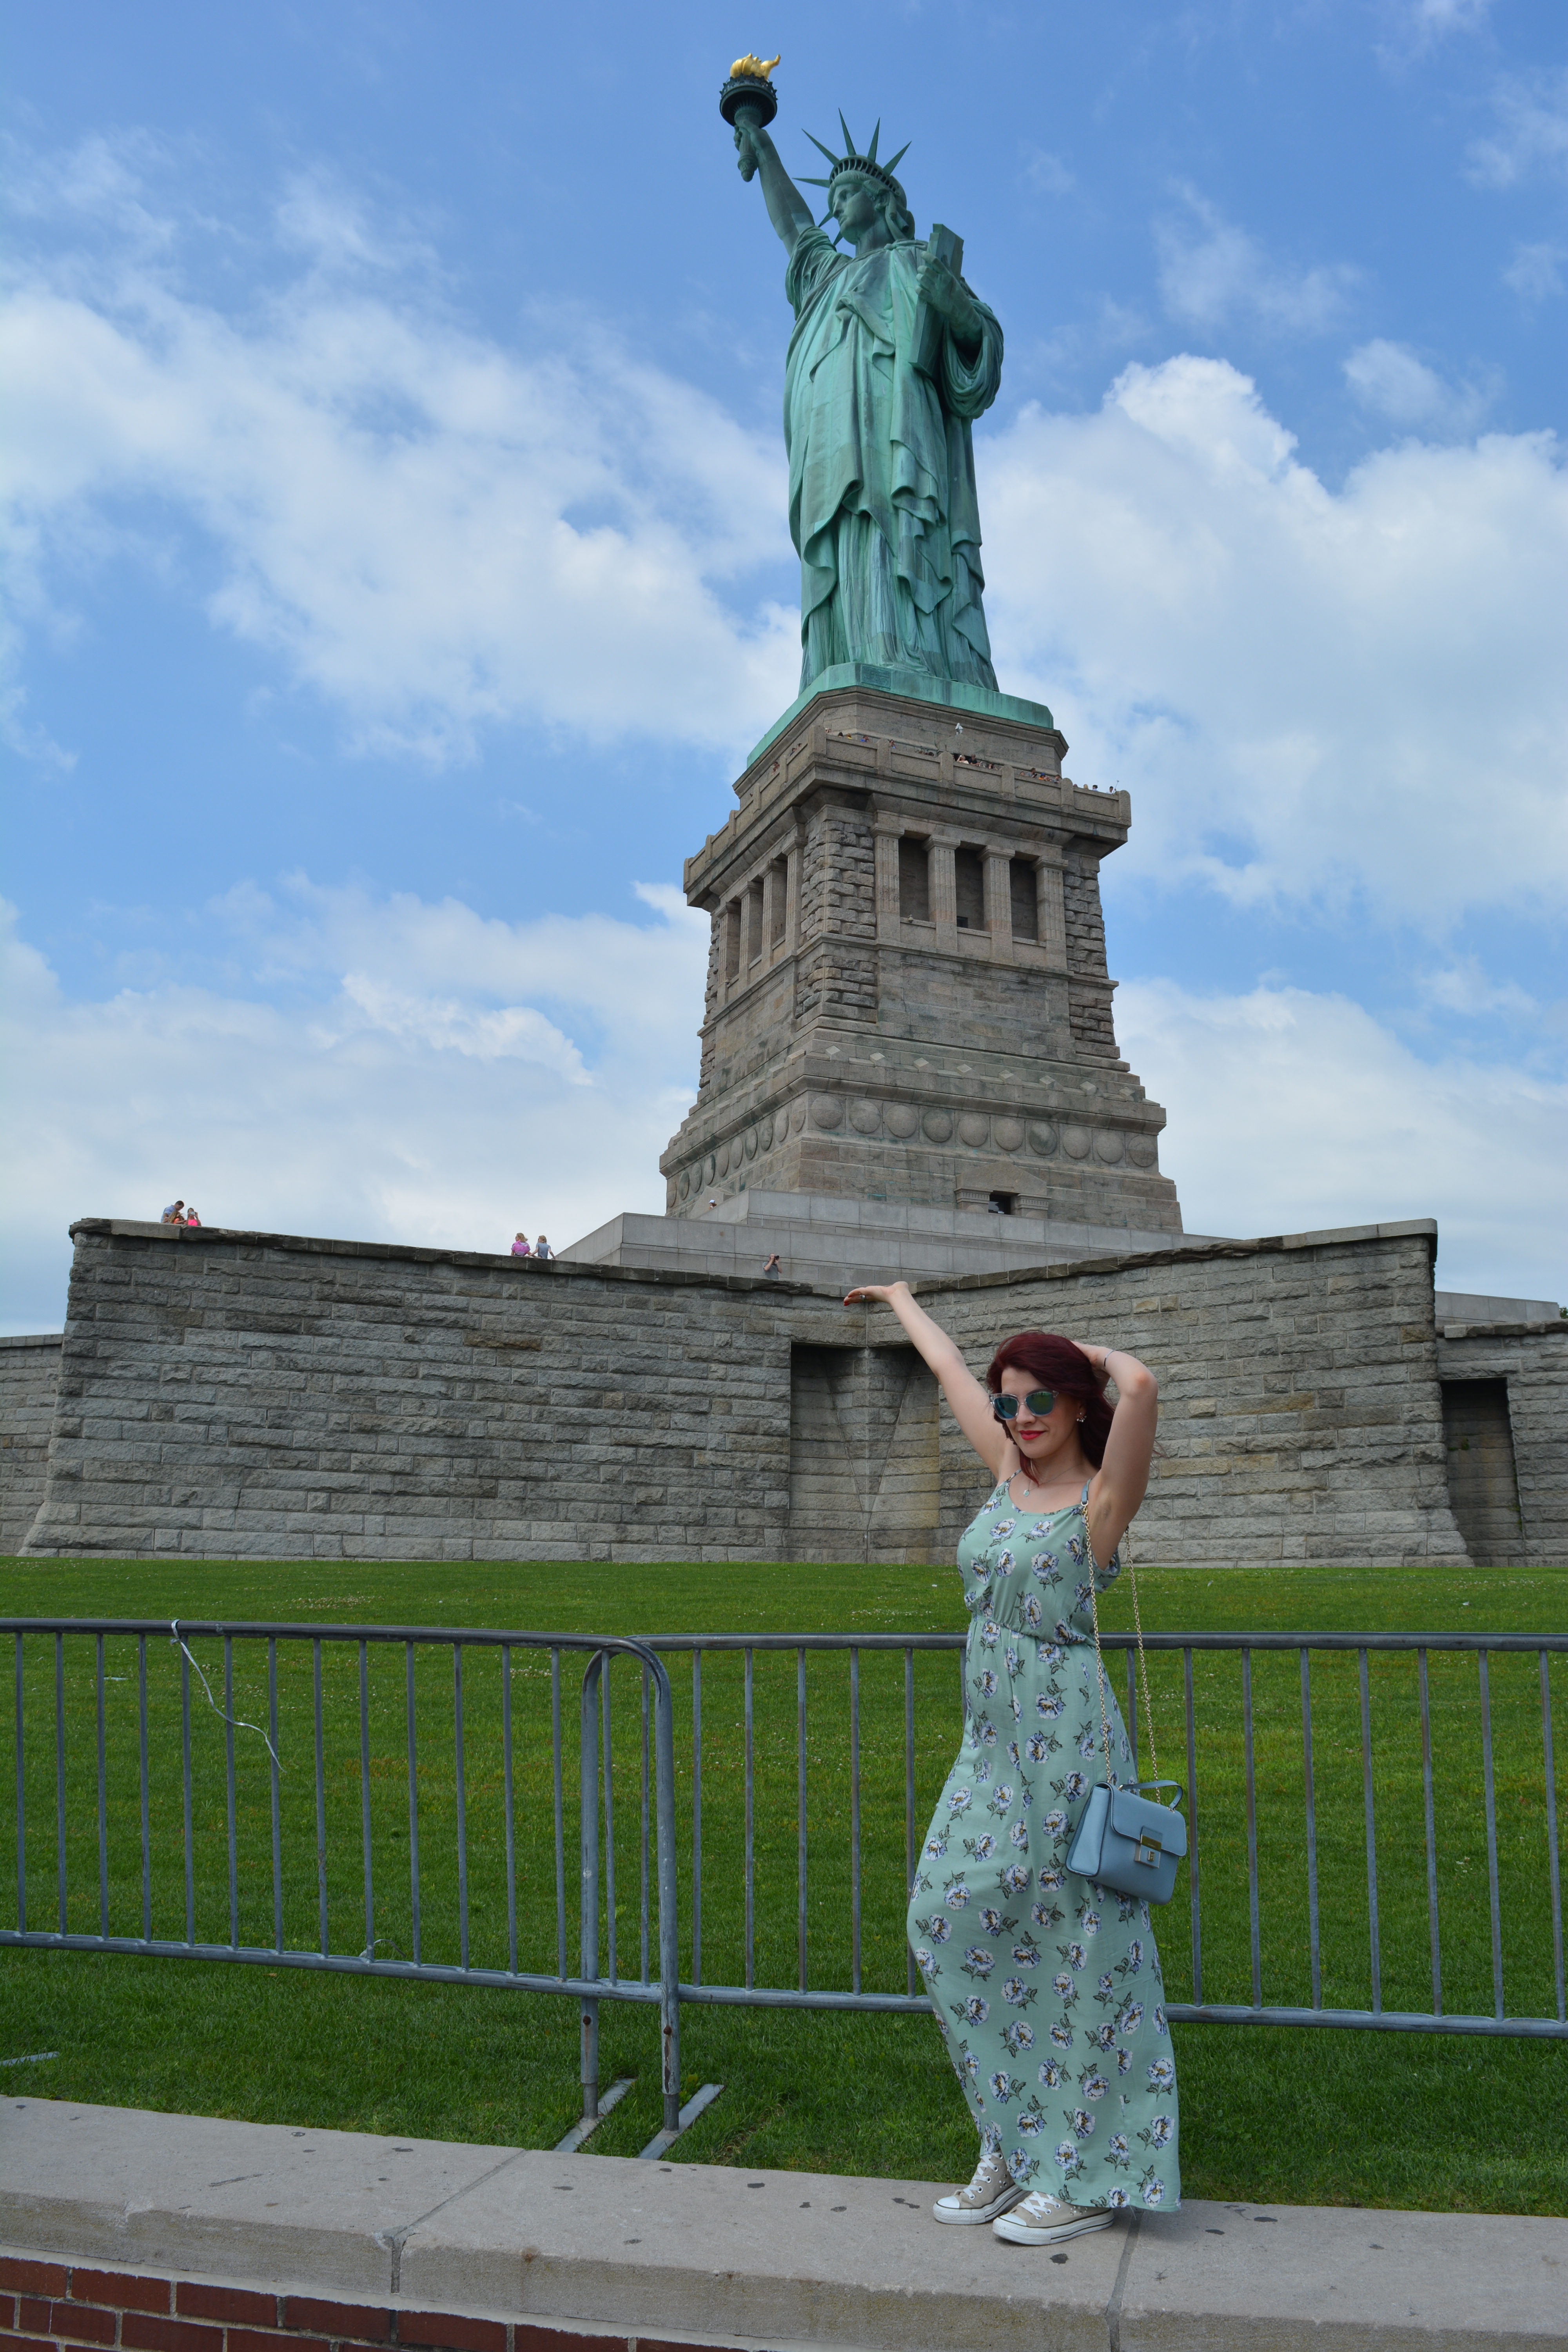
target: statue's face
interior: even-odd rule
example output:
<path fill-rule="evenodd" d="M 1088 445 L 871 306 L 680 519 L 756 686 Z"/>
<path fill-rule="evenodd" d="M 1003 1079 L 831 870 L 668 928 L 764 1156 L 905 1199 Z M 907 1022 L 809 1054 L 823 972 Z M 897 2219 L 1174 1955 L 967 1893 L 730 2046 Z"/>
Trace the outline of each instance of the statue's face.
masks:
<path fill-rule="evenodd" d="M 835 181 L 832 194 L 835 215 L 843 236 L 852 244 L 858 244 L 880 224 L 881 209 L 876 184 L 860 174 L 845 173 Z"/>

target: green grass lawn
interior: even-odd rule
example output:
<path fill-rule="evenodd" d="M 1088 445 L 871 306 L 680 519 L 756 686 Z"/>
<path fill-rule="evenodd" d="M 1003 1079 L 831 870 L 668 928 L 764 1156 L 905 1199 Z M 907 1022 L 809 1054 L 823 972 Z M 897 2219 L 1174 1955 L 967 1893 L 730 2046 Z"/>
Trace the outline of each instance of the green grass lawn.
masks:
<path fill-rule="evenodd" d="M 550 2145 L 575 2116 L 576 2011 L 558 1998 L 193 1962 L 8 1950 L 0 1956 L 0 2057 L 58 2049 L 58 2058 L 7 2075 L 40 2095 L 430 2136 Z M 1198 2025 L 1176 2030 L 1189 2195 L 1543 2212 L 1568 2211 L 1568 2053 L 1562 2043 Z M 951 1570 L 32 1561 L 8 1564 L 8 1613 L 526 1627 L 618 1633 L 958 1631 L 963 1609 Z M 928 2020 L 685 2008 L 682 2075 L 727 2088 L 676 2152 L 685 2158 L 942 2179 L 968 2173 L 973 2133 Z M 1152 1570 L 1140 1580 L 1151 1629 L 1563 1631 L 1568 1571 Z M 364 1945 L 361 1853 L 368 1791 L 378 1951 L 411 1950 L 404 1652 L 370 1652 L 365 1778 L 362 1772 L 357 1651 L 324 1647 L 322 1681 L 329 1906 L 332 1949 Z M 1496 1656 L 1490 1667 L 1507 1999 L 1510 2014 L 1553 2011 L 1536 1660 Z M 1446 2007 L 1489 2011 L 1492 1995 L 1475 1660 L 1433 1656 L 1430 1672 Z M 1384 2005 L 1427 2009 L 1431 1996 L 1415 1660 L 1373 1657 L 1371 1675 Z M 1362 2006 L 1370 1997 L 1359 1695 L 1353 1654 L 1313 1661 L 1324 2001 Z M 1298 1659 L 1260 1654 L 1252 1662 L 1264 2000 L 1309 2000 Z M 1205 1998 L 1246 2001 L 1250 1987 L 1238 1660 L 1194 1660 Z M 863 1982 L 903 1990 L 903 1659 L 864 1653 L 860 1671 Z M 790 1985 L 796 1971 L 795 1660 L 758 1653 L 755 1669 L 755 1977 Z M 807 1718 L 808 1963 L 813 1985 L 849 1981 L 847 1660 L 810 1662 Z M 702 1666 L 702 1978 L 735 1983 L 743 1972 L 742 1661 L 710 1654 Z M 519 1965 L 553 1969 L 557 1944 L 547 1661 L 512 1654 Z M 476 1965 L 507 1965 L 499 1654 L 468 1652 L 463 1699 L 469 1955 Z M 422 1951 L 458 1958 L 456 1755 L 449 1652 L 416 1652 Z M 285 1942 L 310 1947 L 318 1933 L 310 1650 L 281 1647 L 278 1677 Z M 110 1929 L 141 1930 L 135 1644 L 109 1642 L 104 1701 Z M 185 1933 L 177 1652 L 148 1643 L 153 1933 Z M 97 1769 L 89 1645 L 68 1645 L 68 1923 L 98 1925 Z M 29 1919 L 52 1926 L 58 1900 L 52 1643 L 31 1636 L 26 1649 Z M 196 1937 L 229 1937 L 224 1730 L 192 1685 Z M 241 1941 L 271 1941 L 270 1780 L 263 1745 L 236 1734 L 237 1905 Z M 634 2073 L 638 2083 L 591 2145 L 632 2154 L 659 2122 L 655 2011 L 602 2005 L 602 2078 Z M 623 1973 L 638 1969 L 637 1675 L 614 1668 L 618 1950 Z M 916 1657 L 916 1818 L 922 1828 L 959 1736 L 957 1659 Z M 685 1971 L 691 1971 L 691 1670 L 674 1658 Z M 1152 1661 L 1161 1769 L 1186 1780 L 1180 1658 Z M 1185 1878 L 1158 1927 L 1170 1997 L 1193 1997 Z M 576 1883 L 574 1661 L 563 1674 L 566 1894 Z M 237 1644 L 235 1712 L 266 1722 L 265 1659 Z M 1553 1685 L 1559 1817 L 1568 1814 L 1568 1660 Z M 15 1785 L 10 1707 L 0 1729 L 0 1775 Z M 220 1692 L 218 1644 L 195 1649 Z M 1105 1622 L 1131 1622 L 1124 1586 Z"/>

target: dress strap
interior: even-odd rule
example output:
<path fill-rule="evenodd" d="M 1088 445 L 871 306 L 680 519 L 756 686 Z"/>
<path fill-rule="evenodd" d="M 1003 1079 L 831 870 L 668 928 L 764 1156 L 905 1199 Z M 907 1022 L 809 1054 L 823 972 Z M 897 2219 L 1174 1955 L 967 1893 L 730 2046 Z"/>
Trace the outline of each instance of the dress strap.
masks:
<path fill-rule="evenodd" d="M 1079 1507 L 1080 1511 L 1086 1510 L 1089 1494 L 1089 1483 L 1087 1481 L 1080 1496 Z"/>

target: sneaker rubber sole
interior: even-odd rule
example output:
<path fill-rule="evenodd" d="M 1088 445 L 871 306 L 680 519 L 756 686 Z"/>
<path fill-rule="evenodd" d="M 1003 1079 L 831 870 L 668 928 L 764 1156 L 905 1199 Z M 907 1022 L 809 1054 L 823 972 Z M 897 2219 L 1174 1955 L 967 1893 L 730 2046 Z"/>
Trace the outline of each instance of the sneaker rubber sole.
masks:
<path fill-rule="evenodd" d="M 993 2224 L 994 2235 L 1005 2242 L 1027 2245 L 1055 2245 L 1070 2238 L 1110 2226 L 1115 2215 L 1108 2209 L 1097 2209 L 1047 2226 L 1034 2225 L 1004 2213 Z"/>

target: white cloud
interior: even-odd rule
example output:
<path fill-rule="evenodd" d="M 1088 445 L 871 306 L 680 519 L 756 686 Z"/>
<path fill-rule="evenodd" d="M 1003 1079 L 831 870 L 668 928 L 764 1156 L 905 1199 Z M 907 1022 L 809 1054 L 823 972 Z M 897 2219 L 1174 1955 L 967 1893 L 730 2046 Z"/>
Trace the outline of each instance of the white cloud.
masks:
<path fill-rule="evenodd" d="M 8 205 L 21 219 L 62 222 L 109 228 L 132 251 L 143 258 L 166 253 L 176 240 L 175 222 L 152 210 L 145 201 L 144 175 L 166 161 L 164 151 L 150 133 L 132 130 L 110 139 L 100 134 L 89 135 L 73 148 L 34 158 L 10 172 L 7 189 Z"/>
<path fill-rule="evenodd" d="M 1551 175 L 1568 174 L 1568 68 L 1504 78 L 1494 93 L 1493 103 L 1498 123 L 1495 136 L 1472 142 L 1468 152 L 1470 177 L 1481 184 L 1500 188 L 1510 187 L 1539 172 Z"/>
<path fill-rule="evenodd" d="M 1317 266 L 1299 271 L 1271 260 L 1258 240 L 1230 222 L 1194 190 L 1182 191 L 1189 217 L 1158 223 L 1155 233 L 1160 259 L 1159 282 L 1167 310 L 1182 323 L 1215 331 L 1233 317 L 1248 316 L 1274 331 L 1307 334 L 1324 333 L 1338 323 L 1360 274 L 1349 265 Z"/>
<path fill-rule="evenodd" d="M 1053 152 L 1030 146 L 1025 152 L 1023 176 L 1026 185 L 1038 194 L 1047 195 L 1067 195 L 1077 186 L 1076 176 L 1061 157 Z"/>
<path fill-rule="evenodd" d="M 1517 1067 L 1454 1056 L 1426 1063 L 1352 1001 L 1293 989 L 1259 987 L 1247 995 L 1203 997 L 1170 982 L 1141 982 L 1117 991 L 1117 1024 L 1123 1052 L 1172 1113 L 1161 1165 L 1177 1182 L 1189 1230 L 1245 1236 L 1428 1216 L 1438 1219 L 1440 1283 L 1447 1287 L 1522 1296 L 1565 1296 L 1563 1165 L 1568 1162 L 1568 1087 Z"/>
<path fill-rule="evenodd" d="M 314 168 L 291 174 L 273 214 L 279 236 L 284 247 L 305 254 L 323 273 L 405 271 L 411 265 L 434 266 L 436 256 L 428 242 L 401 224 L 389 226 L 384 217 L 374 214 L 362 196 L 322 168 Z"/>
<path fill-rule="evenodd" d="M 1488 394 L 1472 385 L 1455 389 L 1406 346 L 1384 339 L 1374 339 L 1353 351 L 1344 363 L 1344 373 L 1352 391 L 1363 404 L 1398 426 L 1413 430 L 1420 427 L 1460 436 L 1472 430 L 1488 404 Z"/>
<path fill-rule="evenodd" d="M 237 319 L 193 299 L 122 240 L 120 262 L 89 282 L 81 258 L 23 278 L 0 312 L 0 360 L 7 383 L 7 445 L 0 483 L 14 560 L 37 602 L 88 537 L 107 543 L 115 505 L 144 495 L 161 503 L 170 526 L 195 524 L 218 548 L 223 575 L 209 609 L 219 625 L 277 654 L 287 672 L 344 715 L 353 742 L 447 759 L 463 755 L 487 723 L 527 720 L 563 725 L 600 740 L 641 731 L 729 750 L 793 695 L 799 655 L 795 615 L 752 593 L 745 618 L 728 601 L 733 583 L 787 555 L 782 449 L 580 320 L 554 349 L 529 357 L 465 332 L 438 305 L 376 288 L 373 274 L 413 249 L 374 235 L 353 207 L 319 181 L 299 180 L 280 207 L 288 240 L 309 250 L 306 271 L 256 316 Z M 130 198 L 107 163 L 88 182 L 119 215 Z"/>
<path fill-rule="evenodd" d="M 1538 1001 L 1514 982 L 1493 982 L 1474 957 L 1466 957 L 1447 967 L 1421 975 L 1421 993 L 1435 1007 L 1464 1016 L 1483 1016 L 1493 1013 L 1505 1013 L 1538 1023 L 1542 1012 Z"/>
<path fill-rule="evenodd" d="M 520 1224 L 565 1242 L 626 1208 L 663 1209 L 658 1156 L 691 1102 L 710 927 L 665 886 L 643 892 L 658 919 L 639 923 L 599 916 L 507 925 L 460 904 L 316 889 L 298 878 L 279 894 L 233 892 L 222 908 L 265 1000 L 184 985 L 123 992 L 106 1003 L 71 1003 L 5 909 L 3 999 L 9 1100 L 26 1125 L 27 1150 L 9 1154 L 0 1218 L 7 1271 L 6 1327 L 49 1328 L 63 1314 L 68 1220 L 82 1213 L 153 1218 L 178 1193 L 213 1223 L 485 1249 L 506 1248 Z"/>
<path fill-rule="evenodd" d="M 1401 30 L 1416 47 L 1424 47 L 1449 36 L 1479 31 L 1489 15 L 1494 0 L 1403 0 L 1398 11 Z"/>
<path fill-rule="evenodd" d="M 1293 456 L 1293 438 L 1265 408 L 1251 381 L 1223 362 L 1186 356 L 1122 373 L 1097 415 L 1026 413 L 984 446 L 982 481 L 993 634 L 1006 682 L 1050 702 L 1069 738 L 1081 781 L 1130 785 L 1136 802 L 1129 863 L 1170 887 L 1202 878 L 1237 901 L 1368 900 L 1377 915 L 1440 928 L 1467 905 L 1556 908 L 1568 884 L 1568 807 L 1560 750 L 1568 734 L 1568 677 L 1561 659 L 1561 614 L 1568 606 L 1568 484 L 1552 436 L 1487 436 L 1471 446 L 1404 446 L 1374 454 L 1333 491 Z"/>
<path fill-rule="evenodd" d="M 590 1083 L 579 1052 L 572 1040 L 531 1007 L 513 1005 L 487 1010 L 452 999 L 420 998 L 363 972 L 352 971 L 343 975 L 342 998 L 372 1030 L 380 1030 L 399 1042 L 454 1051 L 483 1060 L 514 1059 L 545 1067 L 575 1085 Z M 315 1034 L 322 1044 L 336 1045 L 342 1033 L 321 1027 Z"/>
<path fill-rule="evenodd" d="M 1526 304 L 1536 305 L 1563 294 L 1564 289 L 1564 264 L 1568 262 L 1568 248 L 1546 240 L 1519 244 L 1503 275 L 1504 281 Z"/>

